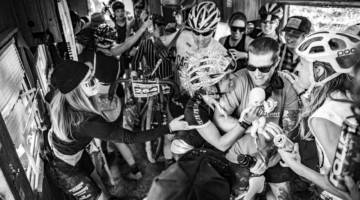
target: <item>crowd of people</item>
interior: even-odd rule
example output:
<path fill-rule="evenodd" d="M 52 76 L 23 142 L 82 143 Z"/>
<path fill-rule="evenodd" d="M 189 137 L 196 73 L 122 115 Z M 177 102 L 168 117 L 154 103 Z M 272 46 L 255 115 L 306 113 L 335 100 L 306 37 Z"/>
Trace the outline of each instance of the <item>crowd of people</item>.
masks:
<path fill-rule="evenodd" d="M 227 21 L 232 34 L 217 41 L 213 38 L 220 19 L 220 11 L 214 2 L 208 1 L 200 2 L 187 11 L 177 12 L 175 30 L 170 31 L 161 15 L 149 15 L 146 5 L 139 3 L 135 5 L 135 18 L 127 17 L 123 2 L 114 0 L 100 13 L 94 13 L 88 23 L 82 26 L 81 18 L 73 11 L 72 18 L 79 61 L 68 60 L 65 53 L 58 54 L 54 60 L 56 65 L 51 75 L 51 90 L 47 98 L 52 125 L 48 138 L 49 148 L 47 172 L 61 189 L 78 199 L 112 199 L 93 166 L 87 147 L 95 138 L 105 142 L 105 151 L 111 151 L 111 147 L 116 147 L 132 170 L 127 178 L 138 179 L 143 178 L 127 143 L 142 143 L 165 135 L 168 142 L 164 151 L 167 169 L 154 180 L 147 199 L 236 199 L 333 199 L 360 200 L 359 184 L 360 156 L 360 88 L 360 25 L 355 25 L 344 31 L 312 31 L 311 19 L 304 16 L 290 16 L 282 29 L 280 25 L 284 13 L 282 4 L 267 3 L 259 8 L 260 28 L 249 33 L 247 17 L 241 12 L 234 12 Z M 129 130 L 123 127 L 126 88 L 119 86 L 113 100 L 109 100 L 108 91 L 111 83 L 121 77 L 146 77 L 155 69 L 155 78 L 174 80 L 181 88 L 181 98 L 168 100 L 169 124 L 145 131 Z M 107 13 L 112 21 L 104 20 Z M 341 165 L 340 172 L 334 175 Z"/>

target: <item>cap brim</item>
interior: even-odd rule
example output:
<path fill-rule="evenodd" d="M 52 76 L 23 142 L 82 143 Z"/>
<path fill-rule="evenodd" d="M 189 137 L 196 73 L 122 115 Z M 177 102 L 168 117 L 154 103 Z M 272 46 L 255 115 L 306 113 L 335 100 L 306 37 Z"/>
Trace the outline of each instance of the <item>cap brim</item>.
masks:
<path fill-rule="evenodd" d="M 225 157 L 214 151 L 209 149 L 202 148 L 198 148 L 189 151 L 182 156 L 179 160 L 179 162 L 196 160 L 196 159 L 201 157 L 205 157 L 205 160 L 212 165 L 217 172 L 222 176 L 227 179 L 231 187 L 236 183 L 235 173 L 230 163 Z"/>
<path fill-rule="evenodd" d="M 285 27 L 285 28 L 281 30 L 284 32 L 288 32 L 301 35 L 301 34 L 305 33 L 303 32 L 289 27 Z"/>

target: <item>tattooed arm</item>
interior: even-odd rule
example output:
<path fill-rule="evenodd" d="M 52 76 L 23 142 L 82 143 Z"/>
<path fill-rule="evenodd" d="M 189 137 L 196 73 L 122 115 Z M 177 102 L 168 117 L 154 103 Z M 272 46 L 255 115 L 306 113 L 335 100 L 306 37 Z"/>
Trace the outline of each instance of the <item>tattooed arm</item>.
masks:
<path fill-rule="evenodd" d="M 282 117 L 282 123 L 284 132 L 287 137 L 293 141 L 296 136 L 296 129 L 295 129 L 299 114 L 299 111 L 297 110 L 284 110 L 284 113 Z"/>

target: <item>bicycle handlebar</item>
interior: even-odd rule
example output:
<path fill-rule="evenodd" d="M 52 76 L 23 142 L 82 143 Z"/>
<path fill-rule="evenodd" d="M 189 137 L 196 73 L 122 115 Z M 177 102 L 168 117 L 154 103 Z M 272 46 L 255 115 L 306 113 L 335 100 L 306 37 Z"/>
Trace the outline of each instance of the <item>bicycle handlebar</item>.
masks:
<path fill-rule="evenodd" d="M 163 79 L 161 80 L 157 79 L 153 80 L 149 79 L 139 79 L 143 82 L 141 83 L 150 83 L 150 81 L 155 81 L 156 84 L 163 84 L 170 85 L 170 86 L 174 91 L 170 93 L 175 95 L 174 96 L 175 99 L 179 98 L 180 91 L 179 87 L 174 81 L 170 80 Z M 125 82 L 131 83 L 134 80 L 132 79 L 126 79 L 120 78 L 111 84 L 111 85 L 109 89 L 109 93 L 108 98 L 111 102 L 113 100 L 115 92 L 117 89 L 119 84 Z"/>

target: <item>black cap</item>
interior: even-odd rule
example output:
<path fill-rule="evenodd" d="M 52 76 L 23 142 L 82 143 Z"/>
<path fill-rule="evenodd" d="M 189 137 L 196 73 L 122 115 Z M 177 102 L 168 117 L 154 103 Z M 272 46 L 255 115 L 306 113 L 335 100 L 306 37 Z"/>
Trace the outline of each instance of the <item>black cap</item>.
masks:
<path fill-rule="evenodd" d="M 293 16 L 289 18 L 285 27 L 282 31 L 287 32 L 289 32 L 297 34 L 304 34 L 302 33 L 308 34 L 310 33 L 311 27 L 312 25 L 308 18 L 301 16 Z"/>
<path fill-rule="evenodd" d="M 53 73 L 52 74 L 51 80 L 55 87 L 59 89 L 61 93 L 66 94 L 70 92 L 76 88 L 81 82 L 85 77 L 88 72 L 89 68 L 88 66 L 83 63 L 71 60 L 67 60 L 57 65 Z"/>

